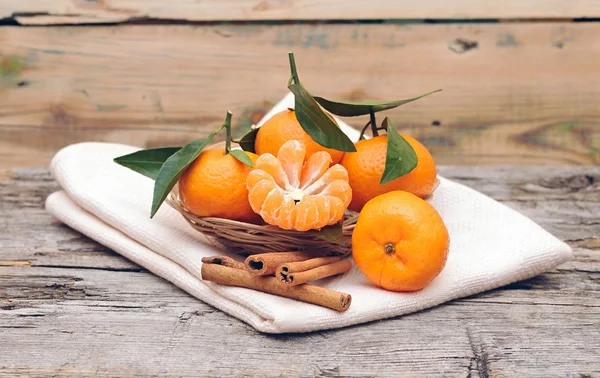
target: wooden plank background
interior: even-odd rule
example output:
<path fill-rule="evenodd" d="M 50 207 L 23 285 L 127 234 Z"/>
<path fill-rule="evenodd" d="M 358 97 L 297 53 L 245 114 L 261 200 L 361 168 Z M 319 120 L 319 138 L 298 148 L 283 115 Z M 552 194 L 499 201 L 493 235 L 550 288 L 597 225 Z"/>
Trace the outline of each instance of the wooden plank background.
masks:
<path fill-rule="evenodd" d="M 93 0 L 82 1 L 61 0 L 3 0 L 0 6 L 0 18 L 14 16 L 22 24 L 58 24 L 116 22 L 142 18 L 200 21 L 229 20 L 243 21 L 250 20 L 312 20 L 401 19 L 482 19 L 581 18 L 600 17 L 600 3 L 595 0 L 484 0 L 426 0 L 422 1 L 406 0 L 381 0 L 377 1 L 351 0 L 205 0 Z"/>
<path fill-rule="evenodd" d="M 0 169 L 46 164 L 58 149 L 72 143 L 93 140 L 117 142 L 149 147 L 184 144 L 213 130 L 228 109 L 232 110 L 239 135 L 285 94 L 288 75 L 287 51 L 295 51 L 303 83 L 315 94 L 338 99 L 398 99 L 441 88 L 445 91 L 387 113 L 402 130 L 424 141 L 440 164 L 600 164 L 599 86 L 600 49 L 599 22 L 573 22 L 569 20 L 535 22 L 529 19 L 516 22 L 464 22 L 420 23 L 386 22 L 364 23 L 347 22 L 230 24 L 194 22 L 184 24 L 160 23 L 71 26 L 0 26 Z M 143 17 L 186 20 L 223 19 L 237 20 L 242 13 L 249 20 L 282 20 L 298 11 L 298 18 L 397 18 L 401 9 L 406 18 L 451 18 L 470 10 L 461 18 L 514 18 L 517 13 L 526 18 L 563 17 L 593 17 L 598 15 L 593 1 L 509 2 L 503 9 L 498 2 L 425 2 L 422 7 L 393 5 L 391 1 L 382 1 L 369 7 L 380 13 L 360 15 L 358 2 L 349 2 L 345 7 L 334 1 L 319 7 L 315 1 L 227 2 L 206 1 L 197 4 L 182 0 L 169 3 L 162 1 L 106 1 L 86 2 L 9 0 L 0 4 L 0 16 L 15 16 L 10 23 L 40 17 L 35 23 L 44 23 L 44 16 L 84 15 L 107 21 L 104 15 L 126 7 L 137 10 L 121 20 Z M 290 10 L 272 17 L 266 10 L 262 16 L 243 10 L 263 3 Z M 355 127 L 363 126 L 365 118 L 347 119 Z M 433 4 L 445 4 L 434 13 Z"/>

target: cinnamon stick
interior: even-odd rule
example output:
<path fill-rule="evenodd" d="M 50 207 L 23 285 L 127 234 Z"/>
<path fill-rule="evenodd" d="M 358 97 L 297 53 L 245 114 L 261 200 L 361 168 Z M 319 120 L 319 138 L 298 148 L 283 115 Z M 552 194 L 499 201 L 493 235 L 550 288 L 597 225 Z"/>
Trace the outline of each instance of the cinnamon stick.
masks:
<path fill-rule="evenodd" d="M 308 284 L 296 286 L 281 285 L 276 277 L 272 276 L 258 276 L 246 270 L 237 269 L 221 265 L 207 263 L 202 265 L 201 273 L 203 280 L 211 281 L 218 284 L 230 286 L 242 287 L 310 303 L 342 312 L 347 310 L 351 303 L 351 295 L 335 291 L 330 289 Z"/>
<path fill-rule="evenodd" d="M 203 263 L 214 264 L 225 266 L 238 269 L 245 269 L 245 264 L 227 256 L 212 256 L 208 257 L 203 257 L 201 260 Z"/>
<path fill-rule="evenodd" d="M 289 273 L 279 276 L 279 282 L 283 282 L 286 286 L 294 286 L 302 284 L 324 278 L 348 272 L 352 267 L 352 263 L 347 258 L 330 264 L 323 265 L 304 271 L 293 273 Z"/>
<path fill-rule="evenodd" d="M 287 262 L 278 266 L 276 272 L 276 277 L 281 281 L 287 281 L 287 276 L 291 273 L 302 272 L 324 265 L 330 264 L 339 261 L 344 257 L 340 256 L 333 256 L 331 257 L 321 257 L 313 258 L 308 260 L 297 262 Z"/>
<path fill-rule="evenodd" d="M 301 261 L 310 259 L 317 256 L 321 256 L 313 253 L 296 251 L 298 252 L 277 252 L 249 255 L 245 261 L 246 268 L 255 275 L 271 275 L 275 273 L 278 266 L 284 263 Z"/>

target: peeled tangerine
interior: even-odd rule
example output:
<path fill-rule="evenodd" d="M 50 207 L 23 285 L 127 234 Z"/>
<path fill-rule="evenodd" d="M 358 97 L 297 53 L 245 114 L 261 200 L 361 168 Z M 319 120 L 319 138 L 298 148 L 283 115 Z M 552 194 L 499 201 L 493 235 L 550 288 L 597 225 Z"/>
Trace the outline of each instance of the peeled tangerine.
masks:
<path fill-rule="evenodd" d="M 303 142 L 291 140 L 284 143 L 279 150 L 277 157 L 269 153 L 262 154 L 257 159 L 252 170 L 245 181 L 249 192 L 249 202 L 253 210 L 261 216 L 268 224 L 275 225 L 287 230 L 306 231 L 312 229 L 320 229 L 328 225 L 332 225 L 341 220 L 352 198 L 352 192 L 348 180 L 348 173 L 344 167 L 336 164 L 330 167 L 332 160 L 330 155 L 324 151 L 316 152 L 306 159 L 306 148 Z"/>

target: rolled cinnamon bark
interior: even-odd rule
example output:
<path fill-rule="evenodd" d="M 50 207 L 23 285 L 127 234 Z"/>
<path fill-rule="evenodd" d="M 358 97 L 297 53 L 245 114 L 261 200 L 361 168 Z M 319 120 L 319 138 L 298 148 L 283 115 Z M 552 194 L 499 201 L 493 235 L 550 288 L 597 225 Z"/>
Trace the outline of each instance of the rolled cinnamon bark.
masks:
<path fill-rule="evenodd" d="M 282 264 L 278 266 L 275 274 L 278 279 L 282 281 L 286 281 L 289 274 L 293 273 L 306 271 L 320 266 L 330 264 L 339 261 L 344 257 L 341 256 L 334 256 L 330 257 L 321 257 L 313 258 L 308 260 L 297 262 L 289 262 Z"/>
<path fill-rule="evenodd" d="M 225 266 L 238 269 L 245 269 L 245 264 L 230 257 L 226 256 L 211 256 L 209 257 L 203 257 L 201 260 L 203 263 L 214 264 Z"/>
<path fill-rule="evenodd" d="M 283 283 L 288 286 L 294 286 L 302 284 L 324 278 L 348 272 L 352 267 L 352 263 L 347 258 L 330 264 L 318 266 L 312 269 L 297 272 L 278 275 L 279 280 L 278 281 Z"/>
<path fill-rule="evenodd" d="M 229 286 L 243 287 L 305 302 L 310 303 L 342 312 L 347 310 L 351 303 L 351 295 L 321 287 L 307 284 L 298 286 L 281 285 L 276 277 L 270 276 L 258 276 L 246 270 L 237 269 L 221 265 L 216 264 L 204 263 L 201 270 L 203 280 L 211 281 L 218 284 Z"/>
<path fill-rule="evenodd" d="M 270 253 L 255 254 L 248 256 L 245 262 L 247 269 L 254 274 L 259 275 L 271 275 L 275 273 L 278 266 L 284 263 L 302 261 L 321 256 L 323 254 L 318 254 L 306 252 L 274 252 Z"/>

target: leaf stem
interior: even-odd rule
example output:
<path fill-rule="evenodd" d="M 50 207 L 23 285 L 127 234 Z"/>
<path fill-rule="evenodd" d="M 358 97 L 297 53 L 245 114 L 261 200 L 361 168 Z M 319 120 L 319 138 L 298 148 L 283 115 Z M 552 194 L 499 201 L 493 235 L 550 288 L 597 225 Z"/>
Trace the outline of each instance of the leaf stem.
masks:
<path fill-rule="evenodd" d="M 230 152 L 231 148 L 231 143 L 232 139 L 231 134 L 231 124 L 232 114 L 228 109 L 224 126 L 226 129 L 226 142 L 225 153 L 226 155 Z"/>
<path fill-rule="evenodd" d="M 294 54 L 293 52 L 289 52 L 288 54 L 292 78 L 295 84 L 300 84 L 300 83 L 295 62 Z M 288 81 L 288 85 L 289 87 L 289 83 Z"/>
<path fill-rule="evenodd" d="M 370 120 L 362 129 L 358 140 L 360 141 L 361 140 L 364 138 L 364 135 L 367 129 L 371 124 Z"/>
<path fill-rule="evenodd" d="M 376 120 L 375 115 L 375 113 L 372 107 L 370 107 L 369 111 L 370 119 L 370 123 L 373 136 L 374 137 L 379 136 Z"/>

